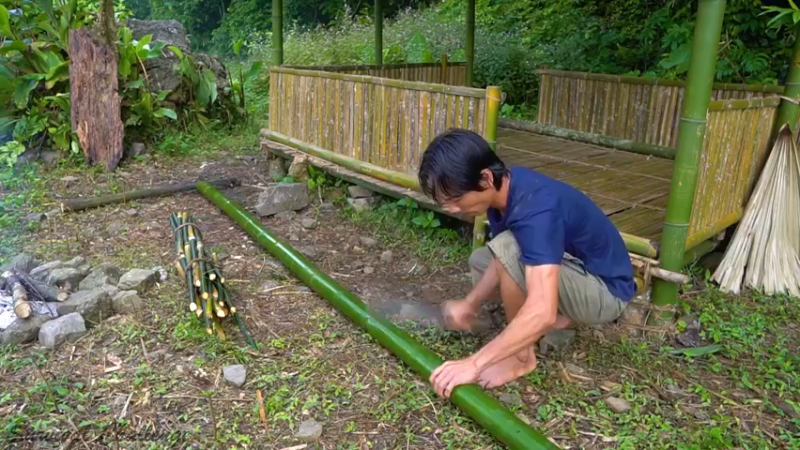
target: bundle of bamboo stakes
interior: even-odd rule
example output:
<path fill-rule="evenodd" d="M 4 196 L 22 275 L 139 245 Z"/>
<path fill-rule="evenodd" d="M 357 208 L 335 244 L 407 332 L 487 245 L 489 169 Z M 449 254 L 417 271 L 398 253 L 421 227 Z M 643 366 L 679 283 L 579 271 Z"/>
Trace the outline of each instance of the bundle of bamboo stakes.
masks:
<path fill-rule="evenodd" d="M 220 320 L 232 316 L 249 345 L 253 348 L 257 348 L 243 321 L 232 302 L 230 292 L 223 276 L 216 252 L 209 253 L 205 248 L 201 233 L 187 212 L 173 213 L 170 218 L 170 222 L 174 235 L 176 258 L 174 264 L 177 271 L 186 284 L 189 292 L 189 308 L 199 318 L 203 320 L 208 334 L 216 333 L 222 340 L 226 337 Z"/>
<path fill-rule="evenodd" d="M 794 135 L 785 124 L 781 129 L 768 159 L 746 208 L 744 215 L 719 266 L 711 278 L 720 284 L 720 289 L 726 292 L 738 293 L 743 285 L 767 294 L 784 293 L 800 296 L 800 161 Z"/>

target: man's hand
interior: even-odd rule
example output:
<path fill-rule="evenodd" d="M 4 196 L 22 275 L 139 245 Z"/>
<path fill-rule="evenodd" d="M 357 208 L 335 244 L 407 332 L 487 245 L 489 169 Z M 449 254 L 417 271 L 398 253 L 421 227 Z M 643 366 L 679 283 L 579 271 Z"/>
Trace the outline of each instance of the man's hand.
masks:
<path fill-rule="evenodd" d="M 447 327 L 453 330 L 464 331 L 469 331 L 472 327 L 478 316 L 476 310 L 476 306 L 467 300 L 448 300 L 442 304 L 442 313 Z"/>
<path fill-rule="evenodd" d="M 477 382 L 479 378 L 480 372 L 476 364 L 471 358 L 461 360 L 449 361 L 444 363 L 432 372 L 430 379 L 431 384 L 438 395 L 447 398 L 449 398 L 454 388 L 463 384 L 469 384 Z"/>

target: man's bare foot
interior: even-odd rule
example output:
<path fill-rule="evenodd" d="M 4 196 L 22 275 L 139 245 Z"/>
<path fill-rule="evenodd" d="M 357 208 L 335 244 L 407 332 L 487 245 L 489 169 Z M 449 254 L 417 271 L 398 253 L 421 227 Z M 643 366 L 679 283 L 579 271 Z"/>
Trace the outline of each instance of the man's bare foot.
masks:
<path fill-rule="evenodd" d="M 489 367 L 482 372 L 479 377 L 479 383 L 483 388 L 491 389 L 502 385 L 525 375 L 533 371 L 537 366 L 537 362 L 535 354 L 532 347 L 530 347 L 515 355 L 513 355 Z"/>

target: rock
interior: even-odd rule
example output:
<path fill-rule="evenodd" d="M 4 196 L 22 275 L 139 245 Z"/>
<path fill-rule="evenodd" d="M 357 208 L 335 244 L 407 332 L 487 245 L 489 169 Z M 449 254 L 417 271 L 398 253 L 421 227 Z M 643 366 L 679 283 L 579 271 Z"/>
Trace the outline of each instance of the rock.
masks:
<path fill-rule="evenodd" d="M 51 271 L 62 267 L 63 263 L 60 261 L 52 261 L 52 262 L 44 264 L 33 269 L 28 273 L 31 277 L 40 281 L 46 280 L 50 276 Z"/>
<path fill-rule="evenodd" d="M 47 348 L 54 349 L 66 342 L 73 342 L 82 336 L 86 334 L 87 331 L 83 317 L 77 312 L 62 316 L 56 319 L 44 323 L 39 330 L 38 337 L 39 342 Z"/>
<path fill-rule="evenodd" d="M 293 219 L 297 216 L 296 212 L 292 210 L 288 210 L 290 211 L 284 211 L 277 213 L 274 217 L 278 219 L 283 220 L 289 221 Z"/>
<path fill-rule="evenodd" d="M 687 347 L 698 347 L 701 343 L 701 338 L 699 330 L 691 328 L 692 329 L 687 329 L 683 332 L 676 335 L 676 339 L 682 346 Z"/>
<path fill-rule="evenodd" d="M 60 287 L 72 288 L 77 287 L 84 278 L 84 274 L 78 269 L 66 267 L 56 269 L 52 270 L 46 279 L 47 283 Z"/>
<path fill-rule="evenodd" d="M 68 261 L 63 263 L 63 267 L 70 268 L 78 269 L 80 270 L 85 263 L 86 265 L 86 260 L 84 257 L 78 256 Z"/>
<path fill-rule="evenodd" d="M 564 363 L 564 366 L 568 372 L 579 375 L 584 373 L 585 371 L 584 369 L 574 364 L 570 363 L 566 362 L 568 363 Z"/>
<path fill-rule="evenodd" d="M 321 424 L 311 418 L 301 423 L 297 432 L 295 435 L 296 438 L 306 442 L 310 442 L 315 441 L 321 437 L 323 429 Z"/>
<path fill-rule="evenodd" d="M 315 219 L 309 218 L 305 218 L 301 220 L 301 226 L 306 229 L 315 229 L 317 226 L 317 222 Z"/>
<path fill-rule="evenodd" d="M 268 160 L 268 174 L 272 180 L 278 181 L 282 179 L 287 176 L 287 171 L 284 163 L 284 159 L 280 157 L 276 157 Z"/>
<path fill-rule="evenodd" d="M 623 413 L 631 410 L 631 406 L 626 400 L 616 397 L 611 396 L 605 399 L 606 402 L 611 409 L 617 413 Z"/>
<path fill-rule="evenodd" d="M 333 210 L 337 207 L 331 202 L 325 202 L 321 204 L 320 203 L 319 209 L 323 211 L 328 211 Z"/>
<path fill-rule="evenodd" d="M 38 266 L 38 262 L 30 255 L 26 253 L 20 253 L 11 259 L 8 263 L 4 265 L 0 268 L 0 272 L 2 272 L 13 269 L 19 270 L 28 273 L 33 269 Z"/>
<path fill-rule="evenodd" d="M 348 192 L 350 196 L 355 199 L 372 197 L 374 194 L 374 192 L 366 188 L 359 185 L 352 185 L 348 187 Z"/>
<path fill-rule="evenodd" d="M 300 240 L 299 236 L 295 234 L 291 234 L 290 236 L 289 234 L 289 240 L 292 241 L 298 241 Z"/>
<path fill-rule="evenodd" d="M 16 344 L 23 344 L 31 342 L 37 339 L 38 333 L 41 326 L 54 318 L 47 315 L 33 315 L 26 319 L 17 318 L 7 327 L 0 333 L 0 343 L 5 345 Z"/>
<path fill-rule="evenodd" d="M 131 144 L 126 153 L 126 158 L 135 158 L 139 156 L 146 155 L 147 149 L 144 143 L 136 142 Z"/>
<path fill-rule="evenodd" d="M 31 163 L 39 159 L 40 157 L 40 149 L 37 147 L 33 148 L 28 148 L 20 155 L 16 158 L 15 166 L 20 165 Z M 8 134 L 8 140 L 3 139 L 2 133 L 0 133 L 0 145 L 4 144 L 12 138 Z"/>
<path fill-rule="evenodd" d="M 364 267 L 363 272 L 368 275 L 372 274 L 375 272 L 375 268 L 370 266 L 366 266 L 368 267 Z"/>
<path fill-rule="evenodd" d="M 96 267 L 80 282 L 80 290 L 90 290 L 107 285 L 116 286 L 118 283 L 121 275 L 121 271 L 118 267 L 108 264 L 102 264 Z"/>
<path fill-rule="evenodd" d="M 288 176 L 292 177 L 295 182 L 300 182 L 304 183 L 308 180 L 309 176 L 307 166 L 307 162 L 308 158 L 304 155 L 298 155 L 300 156 L 295 156 L 287 171 Z"/>
<path fill-rule="evenodd" d="M 643 309 L 640 305 L 635 302 L 630 302 L 623 310 L 620 319 L 625 322 L 635 325 L 644 325 L 646 317 Z"/>
<path fill-rule="evenodd" d="M 372 247 L 376 245 L 377 245 L 377 241 L 374 238 L 363 236 L 360 239 L 361 244 L 365 246 L 366 247 Z"/>
<path fill-rule="evenodd" d="M 112 296 L 112 307 L 115 313 L 122 314 L 131 314 L 141 310 L 143 308 L 144 304 L 142 300 L 134 290 L 129 290 L 125 291 L 120 291 Z M 111 288 L 115 289 L 117 288 L 113 287 Z"/>
<path fill-rule="evenodd" d="M 508 406 L 514 406 L 522 402 L 519 394 L 515 392 L 506 392 L 498 395 L 498 400 Z"/>
<path fill-rule="evenodd" d="M 259 195 L 258 201 L 255 209 L 259 216 L 268 216 L 276 214 L 283 211 L 295 211 L 307 207 L 309 202 L 308 191 L 305 184 L 297 183 L 289 183 L 287 184 L 278 184 L 270 187 L 265 191 Z"/>
<path fill-rule="evenodd" d="M 539 350 L 542 355 L 546 355 L 550 350 L 559 351 L 567 347 L 577 334 L 575 330 L 555 330 L 548 333 L 539 340 Z"/>
<path fill-rule="evenodd" d="M 243 365 L 230 365 L 223 367 L 223 375 L 226 381 L 230 384 L 236 387 L 242 387 L 246 380 L 246 367 Z"/>
<path fill-rule="evenodd" d="M 122 291 L 130 290 L 134 290 L 141 294 L 154 285 L 156 278 L 156 274 L 153 270 L 137 269 L 133 269 L 123 275 L 120 278 L 117 284 L 117 288 Z"/>
<path fill-rule="evenodd" d="M 111 298 L 104 288 L 97 288 L 92 290 L 81 291 L 71 294 L 67 300 L 56 304 L 57 313 L 61 316 L 77 312 L 90 324 L 95 324 L 110 317 L 114 314 Z"/>
<path fill-rule="evenodd" d="M 28 215 L 21 219 L 22 223 L 26 225 L 31 224 L 37 224 L 41 222 L 46 220 L 47 218 L 46 214 L 42 212 L 35 212 Z"/>
<path fill-rule="evenodd" d="M 148 35 L 152 35 L 152 42 L 160 42 L 177 47 L 185 53 L 191 51 L 190 42 L 188 38 L 188 33 L 182 24 L 176 20 L 140 20 L 131 18 L 127 21 L 127 25 L 131 32 L 133 38 L 139 40 Z"/>
<path fill-rule="evenodd" d="M 386 250 L 381 254 L 380 259 L 382 262 L 387 263 L 391 263 L 393 259 L 393 252 L 390 250 Z"/>
<path fill-rule="evenodd" d="M 312 247 L 308 246 L 303 246 L 305 247 L 300 247 L 298 250 L 304 255 L 308 258 L 312 259 L 317 257 L 319 255 L 318 254 L 317 250 Z"/>
<path fill-rule="evenodd" d="M 113 299 L 113 297 L 117 295 L 120 291 L 117 287 L 109 284 L 106 284 L 98 287 L 102 289 L 103 290 Z"/>
<path fill-rule="evenodd" d="M 364 212 L 370 210 L 378 201 L 377 197 L 370 197 L 368 198 L 347 198 L 348 204 L 355 210 L 360 212 Z"/>
<path fill-rule="evenodd" d="M 108 234 L 113 236 L 121 233 L 124 231 L 125 227 L 122 223 L 118 222 L 112 222 L 112 223 L 108 225 L 106 230 Z"/>
<path fill-rule="evenodd" d="M 699 319 L 694 315 L 691 314 L 687 314 L 682 316 L 678 319 L 678 323 L 681 323 L 685 324 L 685 329 L 687 330 L 692 329 L 696 330 L 700 330 L 701 327 Z"/>
<path fill-rule="evenodd" d="M 137 215 L 138 213 L 139 212 L 135 209 L 129 209 L 125 212 L 127 216 L 132 217 Z"/>
<path fill-rule="evenodd" d="M 62 212 L 60 208 L 55 208 L 48 211 L 47 210 L 46 216 L 50 219 L 52 219 L 62 214 Z"/>
<path fill-rule="evenodd" d="M 46 166 L 51 167 L 57 165 L 61 161 L 62 157 L 60 153 L 53 151 L 49 150 L 45 150 L 40 152 L 40 159 L 44 162 Z"/>

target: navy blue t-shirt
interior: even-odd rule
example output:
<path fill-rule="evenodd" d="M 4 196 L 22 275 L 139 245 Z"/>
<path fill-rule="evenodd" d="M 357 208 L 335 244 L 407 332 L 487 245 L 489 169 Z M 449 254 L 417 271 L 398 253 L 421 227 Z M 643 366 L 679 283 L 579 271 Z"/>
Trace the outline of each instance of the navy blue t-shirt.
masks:
<path fill-rule="evenodd" d="M 624 241 L 611 221 L 594 202 L 579 190 L 565 183 L 525 167 L 511 167 L 509 193 L 506 208 L 506 213 L 503 217 L 498 210 L 490 208 L 487 214 L 493 236 L 497 236 L 501 231 L 509 230 L 514 234 L 521 251 L 521 263 L 525 265 L 560 264 L 565 252 L 581 260 L 588 271 L 602 279 L 612 294 L 624 301 L 629 301 L 635 293 L 635 284 L 633 280 L 633 269 Z"/>

